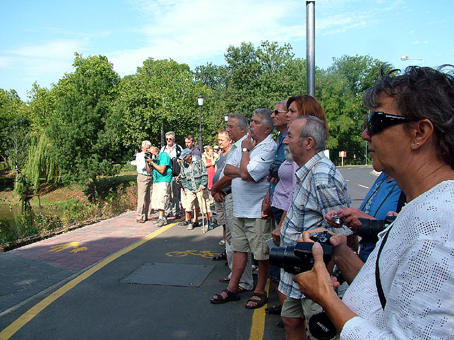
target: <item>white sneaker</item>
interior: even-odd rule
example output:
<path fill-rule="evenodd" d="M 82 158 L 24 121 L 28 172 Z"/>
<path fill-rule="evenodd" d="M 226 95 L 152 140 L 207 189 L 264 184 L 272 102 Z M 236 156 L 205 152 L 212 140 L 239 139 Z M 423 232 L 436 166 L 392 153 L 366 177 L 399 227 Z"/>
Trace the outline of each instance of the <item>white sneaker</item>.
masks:
<path fill-rule="evenodd" d="M 161 218 L 163 219 L 157 219 L 159 220 L 155 223 L 155 227 L 161 227 L 167 224 L 167 222 L 166 218 Z"/>
<path fill-rule="evenodd" d="M 192 223 L 188 223 L 187 230 L 193 230 L 194 228 Z"/>

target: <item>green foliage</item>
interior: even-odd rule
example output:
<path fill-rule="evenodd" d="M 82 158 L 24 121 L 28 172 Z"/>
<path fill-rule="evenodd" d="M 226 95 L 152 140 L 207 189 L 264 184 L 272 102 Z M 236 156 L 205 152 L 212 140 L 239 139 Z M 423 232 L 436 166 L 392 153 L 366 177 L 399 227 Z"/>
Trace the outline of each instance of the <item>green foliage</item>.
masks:
<path fill-rule="evenodd" d="M 121 121 L 122 135 L 122 141 L 124 146 L 129 149 L 132 157 L 134 150 L 138 149 L 141 141 L 146 139 L 151 141 L 154 145 L 160 146 L 162 127 L 164 133 L 170 130 L 176 131 L 177 142 L 184 143 L 184 135 L 193 134 L 198 131 L 199 115 L 199 108 L 197 102 L 197 97 L 201 92 L 208 99 L 210 95 L 210 91 L 200 84 L 194 82 L 194 76 L 187 64 L 179 64 L 172 60 L 155 60 L 149 57 L 138 70 L 135 75 L 125 77 L 121 80 L 118 99 L 115 106 L 115 113 Z M 205 105 L 203 121 L 206 127 L 206 112 L 210 112 L 210 105 Z"/>
<path fill-rule="evenodd" d="M 86 59 L 76 53 L 74 63 L 75 71 L 65 75 L 49 90 L 34 83 L 28 95 L 29 103 L 23 103 L 15 91 L 0 90 L 0 156 L 14 166 L 19 159 L 23 162 L 19 165 L 36 191 L 41 182 L 84 183 L 96 198 L 99 178 L 118 172 L 118 165 L 132 159 L 142 140 L 148 139 L 155 145 L 160 146 L 162 134 L 170 130 L 175 130 L 178 143 L 184 143 L 184 135 L 191 134 L 199 138 L 199 109 L 196 98 L 201 93 L 206 99 L 201 113 L 204 144 L 215 144 L 218 130 L 225 126 L 224 115 L 239 112 L 250 118 L 254 109 L 261 107 L 273 108 L 277 101 L 306 92 L 306 60 L 295 57 L 289 44 L 264 41 L 258 46 L 244 42 L 239 46 L 228 46 L 225 55 L 226 65 L 217 66 L 212 63 L 196 67 L 193 72 L 187 64 L 180 64 L 173 60 L 156 60 L 149 57 L 136 72 L 121 79 L 114 71 L 112 65 L 105 56 L 90 56 Z M 362 104 L 362 93 L 373 84 L 382 62 L 371 57 L 357 55 L 334 58 L 332 66 L 325 70 L 316 69 L 316 96 L 326 111 L 330 128 L 329 148 L 333 159 L 337 162 L 338 151 L 347 151 L 346 163 L 364 163 L 364 143 L 361 139 L 361 126 L 365 111 Z M 15 142 L 3 131 L 15 131 Z M 19 127 L 19 117 L 29 124 Z"/>
<path fill-rule="evenodd" d="M 81 183 L 85 185 L 96 187 L 96 181 L 99 176 L 113 175 L 113 163 L 121 159 L 119 152 L 119 138 L 116 134 L 114 119 L 112 112 L 112 103 L 115 99 L 119 77 L 114 71 L 111 63 L 103 56 L 92 56 L 84 59 L 81 55 L 77 54 L 73 65 L 76 69 L 74 73 L 68 74 L 59 83 L 57 94 L 58 101 L 55 110 L 50 115 L 49 127 L 46 131 L 50 143 L 55 146 L 52 150 L 53 154 L 52 158 L 57 161 L 63 183 Z"/>

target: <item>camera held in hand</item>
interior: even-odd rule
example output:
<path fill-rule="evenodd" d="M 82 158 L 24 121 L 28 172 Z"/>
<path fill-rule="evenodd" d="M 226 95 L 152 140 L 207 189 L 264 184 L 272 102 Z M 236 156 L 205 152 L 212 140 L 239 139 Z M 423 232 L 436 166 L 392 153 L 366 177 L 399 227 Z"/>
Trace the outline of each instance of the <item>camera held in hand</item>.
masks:
<path fill-rule="evenodd" d="M 278 171 L 281 164 L 282 163 L 276 164 L 278 163 L 272 163 L 269 170 L 269 174 L 268 175 L 270 179 L 277 178 L 278 178 Z"/>
<path fill-rule="evenodd" d="M 285 247 L 271 247 L 269 260 L 271 264 L 283 269 L 287 272 L 294 274 L 298 274 L 312 269 L 314 261 L 312 250 L 314 243 L 308 242 L 298 242 L 297 244 Z M 312 240 L 320 243 L 323 249 L 323 259 L 326 266 L 331 260 L 334 252 L 334 248 L 330 243 L 331 234 L 325 230 L 324 232 L 314 233 L 310 236 Z"/>
<path fill-rule="evenodd" d="M 151 159 L 152 161 L 156 161 L 157 159 L 157 155 L 151 153 L 151 152 L 147 152 L 144 154 L 145 160 Z"/>
<path fill-rule="evenodd" d="M 378 240 L 378 234 L 382 231 L 386 229 L 390 224 L 394 222 L 396 216 L 388 216 L 383 220 L 375 220 L 363 218 L 358 218 L 362 224 L 356 231 L 356 234 L 361 237 L 361 243 L 376 243 Z"/>

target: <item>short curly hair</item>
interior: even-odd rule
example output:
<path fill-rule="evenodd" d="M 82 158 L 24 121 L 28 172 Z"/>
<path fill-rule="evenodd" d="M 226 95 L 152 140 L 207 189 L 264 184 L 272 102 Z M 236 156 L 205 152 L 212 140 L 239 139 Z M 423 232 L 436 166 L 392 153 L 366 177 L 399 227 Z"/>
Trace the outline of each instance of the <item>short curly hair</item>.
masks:
<path fill-rule="evenodd" d="M 401 71 L 397 69 L 391 69 L 388 64 L 383 64 L 380 70 L 380 77 L 376 82 L 373 87 L 367 90 L 363 96 L 363 103 L 370 110 L 379 106 L 378 97 L 382 93 L 394 98 L 395 104 L 397 109 L 402 116 L 412 118 L 415 120 L 429 119 L 434 126 L 434 140 L 437 147 L 435 151 L 439 159 L 450 165 L 454 170 L 454 66 L 450 65 L 443 65 L 435 69 L 429 67 L 409 66 L 402 73 L 395 75 L 393 74 Z"/>

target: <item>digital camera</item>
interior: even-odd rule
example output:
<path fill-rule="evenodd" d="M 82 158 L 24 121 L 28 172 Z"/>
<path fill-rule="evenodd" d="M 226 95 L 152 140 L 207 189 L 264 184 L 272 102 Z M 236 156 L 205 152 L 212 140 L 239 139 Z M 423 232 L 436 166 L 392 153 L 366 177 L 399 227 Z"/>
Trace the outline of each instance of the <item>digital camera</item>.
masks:
<path fill-rule="evenodd" d="M 294 274 L 298 274 L 312 269 L 314 261 L 312 250 L 314 243 L 308 242 L 298 242 L 297 244 L 285 247 L 271 247 L 269 260 L 271 264 L 283 269 L 287 272 Z M 334 251 L 334 247 L 331 245 L 329 240 L 332 236 L 326 231 L 318 233 L 314 233 L 310 236 L 312 240 L 320 243 L 323 249 L 323 259 L 326 266 L 331 261 Z"/>
<path fill-rule="evenodd" d="M 356 230 L 356 234 L 361 237 L 361 243 L 376 243 L 378 240 L 378 234 L 389 226 L 395 220 L 396 216 L 388 216 L 383 220 L 375 220 L 363 218 L 358 218 L 362 224 L 362 226 Z"/>

